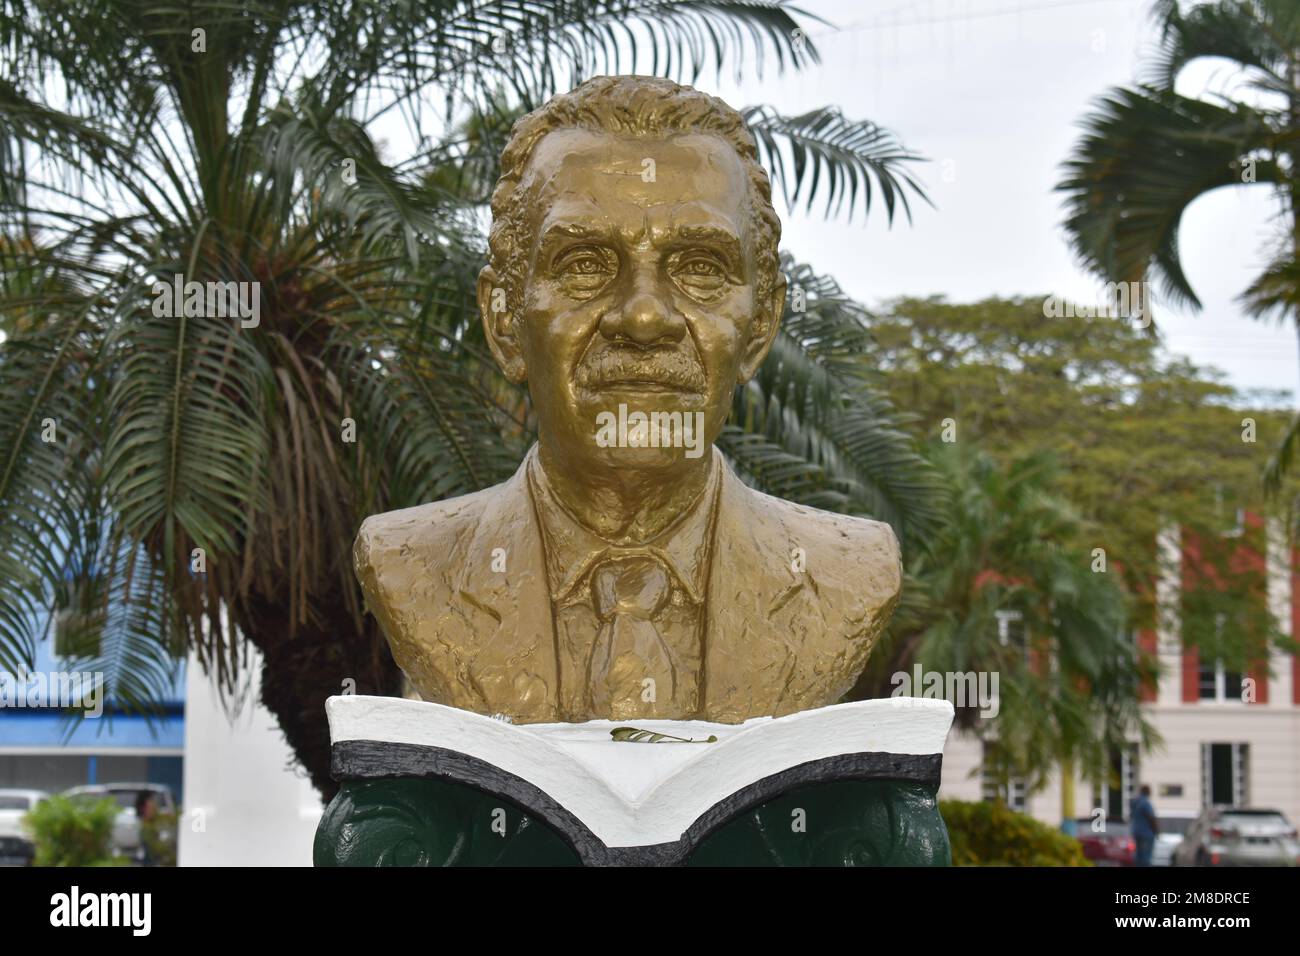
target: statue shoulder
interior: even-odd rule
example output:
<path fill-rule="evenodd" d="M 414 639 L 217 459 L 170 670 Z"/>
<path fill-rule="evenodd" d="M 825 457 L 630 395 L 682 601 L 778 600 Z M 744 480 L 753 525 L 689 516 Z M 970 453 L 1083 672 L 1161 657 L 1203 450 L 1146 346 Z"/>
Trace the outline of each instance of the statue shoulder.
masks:
<path fill-rule="evenodd" d="M 750 489 L 758 513 L 770 516 L 764 524 L 781 526 L 781 538 L 789 541 L 790 560 L 804 567 L 821 590 L 827 588 L 849 603 L 864 603 L 872 610 L 891 608 L 901 589 L 902 579 L 901 549 L 897 535 L 888 523 L 867 518 L 831 512 L 766 495 Z"/>
<path fill-rule="evenodd" d="M 902 565 L 900 544 L 897 535 L 888 523 L 867 518 L 800 507 L 799 522 L 807 526 L 808 552 L 816 555 L 819 566 L 816 576 L 821 582 L 833 584 L 843 589 L 843 595 L 854 603 L 861 602 L 875 614 L 886 608 L 890 613 L 902 587 Z"/>
<path fill-rule="evenodd" d="M 757 547 L 759 562 L 749 577 L 756 581 L 761 639 L 749 642 L 748 655 L 766 654 L 783 674 L 779 697 L 764 704 L 778 715 L 835 703 L 854 686 L 897 604 L 902 590 L 902 563 L 898 538 L 888 523 L 821 510 L 750 491 L 726 522 L 732 547 L 751 540 Z"/>
<path fill-rule="evenodd" d="M 378 566 L 387 570 L 421 560 L 419 556 L 434 557 L 454 553 L 459 543 L 473 535 L 485 508 L 502 486 L 497 486 L 466 495 L 369 516 L 362 522 L 354 544 L 353 555 L 356 572 L 362 580 Z"/>

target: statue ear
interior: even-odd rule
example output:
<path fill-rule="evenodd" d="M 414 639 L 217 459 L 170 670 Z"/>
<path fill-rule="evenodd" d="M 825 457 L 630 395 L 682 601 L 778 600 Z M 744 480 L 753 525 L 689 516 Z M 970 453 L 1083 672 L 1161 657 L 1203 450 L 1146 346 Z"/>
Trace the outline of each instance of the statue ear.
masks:
<path fill-rule="evenodd" d="M 750 338 L 743 351 L 737 381 L 742 385 L 752 378 L 766 357 L 774 341 L 784 312 L 787 281 L 783 273 L 778 270 L 774 284 L 766 302 L 757 303 L 750 330 Z"/>
<path fill-rule="evenodd" d="M 491 265 L 487 265 L 480 272 L 477 283 L 477 302 L 487 341 L 492 354 L 503 372 L 511 382 L 518 384 L 526 380 L 526 368 L 513 317 L 508 309 L 507 295 L 504 285 Z"/>

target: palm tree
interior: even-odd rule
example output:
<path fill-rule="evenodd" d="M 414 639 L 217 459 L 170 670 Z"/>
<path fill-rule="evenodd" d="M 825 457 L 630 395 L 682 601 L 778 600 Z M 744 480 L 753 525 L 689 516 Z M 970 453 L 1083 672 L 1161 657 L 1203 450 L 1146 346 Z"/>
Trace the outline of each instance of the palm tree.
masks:
<path fill-rule="evenodd" d="M 618 72 L 629 50 L 651 55 L 656 72 L 688 79 L 731 56 L 799 67 L 813 59 L 793 10 L 769 0 L 312 0 L 195 0 L 180 7 L 160 0 L 82 0 L 36 5 L 0 0 L 0 335 L 0 666 L 23 667 L 52 618 L 77 639 L 120 703 L 141 708 L 163 693 L 173 652 L 191 651 L 221 688 L 235 686 L 250 642 L 262 653 L 261 696 L 322 795 L 332 794 L 323 701 L 332 692 L 398 693 L 401 679 L 351 576 L 350 544 L 363 515 L 480 489 L 509 475 L 532 436 L 527 397 L 496 374 L 475 319 L 472 284 L 484 257 L 482 205 L 511 116 L 591 73 Z M 861 364 L 863 313 L 828 279 L 786 260 L 806 296 L 758 380 L 739 392 L 724 446 L 748 480 L 804 501 L 882 516 L 910 546 L 923 543 L 938 521 L 937 485 Z M 791 200 L 869 208 L 874 188 L 891 217 L 920 191 L 905 169 L 914 158 L 880 127 L 826 110 L 791 118 L 759 106 L 749 111 L 765 161 Z M 156 309 L 161 289 L 177 274 L 192 282 L 260 282 L 259 324 Z M 418 145 L 396 162 L 379 138 L 396 129 Z"/>
<path fill-rule="evenodd" d="M 1115 573 L 1102 571 L 1081 541 L 1085 523 L 1056 490 L 1057 463 L 1049 453 L 1035 453 L 1000 465 L 982 452 L 964 452 L 949 444 L 932 453 L 950 489 L 950 518 L 927 552 L 917 552 L 908 562 L 903 602 L 854 697 L 888 696 L 903 687 L 892 675 L 911 674 L 918 663 L 926 673 L 997 673 L 998 712 L 987 720 L 973 704 L 957 710 L 956 723 L 990 744 L 990 770 L 996 778 L 1024 777 L 1032 789 L 1042 787 L 1055 766 L 1079 766 L 1090 780 L 1104 778 L 1111 750 L 1124 747 L 1134 732 L 1146 747 L 1155 741 L 1153 730 L 1139 709 L 1140 685 L 1152 677 L 1151 665 L 1127 638 L 1127 599 Z"/>
<path fill-rule="evenodd" d="M 1084 122 L 1085 130 L 1057 188 L 1067 195 L 1066 230 L 1077 253 L 1088 267 L 1110 282 L 1137 282 L 1153 276 L 1168 299 L 1198 309 L 1202 307 L 1182 266 L 1178 244 L 1182 213 L 1197 198 L 1220 187 L 1259 183 L 1274 190 L 1285 225 L 1271 260 L 1242 296 L 1246 310 L 1256 318 L 1275 318 L 1300 323 L 1300 6 L 1292 0 L 1223 0 L 1182 8 L 1176 0 L 1158 0 L 1153 11 L 1161 28 L 1161 47 L 1145 84 L 1110 90 Z M 1197 99 L 1177 94 L 1174 83 L 1189 64 L 1210 56 L 1233 62 L 1244 79 L 1241 98 Z M 1274 489 L 1292 459 L 1300 431 L 1297 415 L 1266 469 L 1267 484 Z"/>

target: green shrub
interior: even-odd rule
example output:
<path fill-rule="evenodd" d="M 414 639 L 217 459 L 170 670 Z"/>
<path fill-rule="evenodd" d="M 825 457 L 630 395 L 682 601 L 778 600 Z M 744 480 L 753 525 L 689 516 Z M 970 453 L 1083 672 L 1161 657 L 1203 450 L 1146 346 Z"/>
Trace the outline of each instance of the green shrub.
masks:
<path fill-rule="evenodd" d="M 148 851 L 150 864 L 156 866 L 173 867 L 177 865 L 177 849 L 176 838 L 179 816 L 178 812 L 158 812 L 151 818 L 140 823 L 141 839 Z"/>
<path fill-rule="evenodd" d="M 954 866 L 1091 866 L 1077 840 L 1024 814 L 1011 810 L 1001 803 L 940 800 L 940 811 L 948 830 Z"/>
<path fill-rule="evenodd" d="M 55 795 L 41 802 L 24 817 L 24 826 L 35 844 L 34 866 L 106 866 L 125 865 L 127 861 L 115 855 L 112 846 L 112 834 L 119 807 L 113 798 L 93 800 Z"/>

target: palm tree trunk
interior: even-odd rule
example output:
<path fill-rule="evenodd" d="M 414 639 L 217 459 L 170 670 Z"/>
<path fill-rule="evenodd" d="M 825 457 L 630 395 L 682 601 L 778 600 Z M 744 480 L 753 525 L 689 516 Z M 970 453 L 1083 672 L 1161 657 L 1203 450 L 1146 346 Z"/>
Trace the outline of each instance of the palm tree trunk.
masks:
<path fill-rule="evenodd" d="M 1289 150 L 1290 170 L 1289 193 L 1292 221 L 1293 262 L 1300 262 L 1300 148 L 1293 147 Z M 1288 105 L 1288 126 L 1290 130 L 1300 129 L 1300 48 L 1291 52 L 1290 62 L 1287 73 L 1291 89 Z M 1297 309 L 1294 319 L 1296 324 L 1298 347 L 1300 347 L 1300 309 Z"/>
<path fill-rule="evenodd" d="M 1060 768 L 1061 776 L 1061 813 L 1063 821 L 1073 819 L 1076 815 L 1075 777 L 1073 761 L 1069 759 L 1061 760 Z"/>

